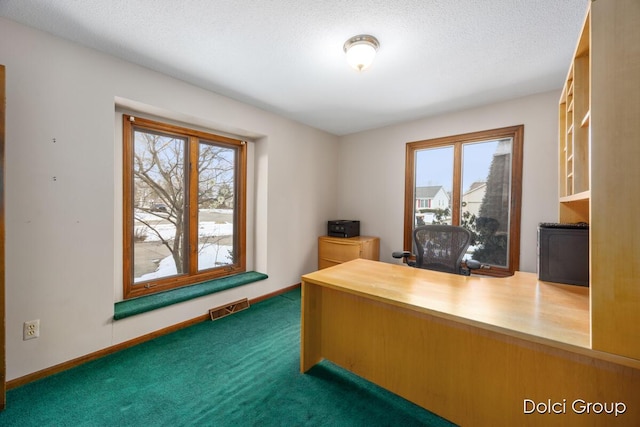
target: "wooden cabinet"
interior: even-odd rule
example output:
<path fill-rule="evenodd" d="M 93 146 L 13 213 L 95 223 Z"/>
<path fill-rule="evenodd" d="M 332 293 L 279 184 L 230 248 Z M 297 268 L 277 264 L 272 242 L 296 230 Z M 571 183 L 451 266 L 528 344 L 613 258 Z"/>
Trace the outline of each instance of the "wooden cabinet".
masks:
<path fill-rule="evenodd" d="M 640 287 L 638 281 L 640 270 L 635 260 L 640 254 L 640 203 L 637 196 L 640 180 L 640 10 L 637 0 L 601 0 L 591 2 L 560 100 L 559 109 L 559 155 L 560 159 L 559 222 L 583 221 L 590 223 L 590 288 L 591 310 L 591 345 L 593 349 L 624 356 L 640 360 Z"/>
<path fill-rule="evenodd" d="M 360 236 L 349 238 L 322 236 L 318 240 L 318 269 L 326 268 L 348 261 L 359 258 L 374 260 L 379 260 L 379 237 Z"/>

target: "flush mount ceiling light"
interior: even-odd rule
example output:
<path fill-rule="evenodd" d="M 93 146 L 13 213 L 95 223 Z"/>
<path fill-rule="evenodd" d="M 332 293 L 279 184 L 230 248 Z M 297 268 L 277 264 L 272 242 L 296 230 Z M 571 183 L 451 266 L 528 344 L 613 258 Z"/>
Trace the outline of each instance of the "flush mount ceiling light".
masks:
<path fill-rule="evenodd" d="M 370 35 L 359 35 L 351 38 L 344 43 L 343 49 L 346 54 L 348 63 L 354 68 L 359 71 L 362 71 L 368 68 L 372 63 L 379 45 L 379 41 L 374 37 Z"/>

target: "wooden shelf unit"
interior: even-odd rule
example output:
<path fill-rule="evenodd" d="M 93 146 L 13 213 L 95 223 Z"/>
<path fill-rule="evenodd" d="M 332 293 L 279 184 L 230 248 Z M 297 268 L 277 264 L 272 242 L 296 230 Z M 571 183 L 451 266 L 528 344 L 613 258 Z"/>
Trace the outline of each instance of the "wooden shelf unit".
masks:
<path fill-rule="evenodd" d="M 581 194 L 580 203 L 560 209 L 560 222 L 588 222 L 589 197 L 583 197 L 590 191 L 589 157 L 590 145 L 590 113 L 589 109 L 590 101 L 590 46 L 589 42 L 590 26 L 590 14 L 588 13 L 582 33 L 563 88 L 559 104 L 559 145 L 560 151 L 559 160 L 560 182 L 559 193 L 562 205 L 564 198 L 571 198 L 575 195 Z"/>
<path fill-rule="evenodd" d="M 640 203 L 636 195 L 640 177 L 640 143 L 640 50 L 637 46 L 640 39 L 640 9 L 636 0 L 600 0 L 591 2 L 559 101 L 559 222 L 587 222 L 590 226 L 590 312 L 592 349 L 640 361 L 640 287 L 638 281 L 640 271 L 633 260 L 640 252 Z"/>

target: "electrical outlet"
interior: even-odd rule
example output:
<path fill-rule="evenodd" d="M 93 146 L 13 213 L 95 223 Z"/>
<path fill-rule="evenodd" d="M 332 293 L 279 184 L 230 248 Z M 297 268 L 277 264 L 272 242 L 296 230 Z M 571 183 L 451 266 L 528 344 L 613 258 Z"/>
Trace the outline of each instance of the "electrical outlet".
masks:
<path fill-rule="evenodd" d="M 37 320 L 28 321 L 24 322 L 23 327 L 23 340 L 28 340 L 38 338 L 39 334 L 40 320 L 36 319 Z"/>

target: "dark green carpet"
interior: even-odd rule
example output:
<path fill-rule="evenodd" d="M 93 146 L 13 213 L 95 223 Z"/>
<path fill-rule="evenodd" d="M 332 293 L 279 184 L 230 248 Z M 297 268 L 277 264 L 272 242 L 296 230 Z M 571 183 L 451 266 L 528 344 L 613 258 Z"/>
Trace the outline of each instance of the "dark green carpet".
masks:
<path fill-rule="evenodd" d="M 452 424 L 404 400 L 327 362 L 323 362 L 304 375 L 299 373 L 300 294 L 298 290 L 256 304 L 249 309 L 213 322 L 204 322 L 30 384 L 11 390 L 7 394 L 7 408 L 0 415 L 0 425 L 5 426 L 343 426 L 448 426 Z"/>

